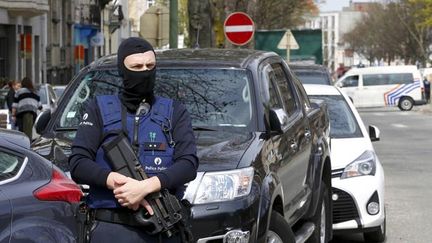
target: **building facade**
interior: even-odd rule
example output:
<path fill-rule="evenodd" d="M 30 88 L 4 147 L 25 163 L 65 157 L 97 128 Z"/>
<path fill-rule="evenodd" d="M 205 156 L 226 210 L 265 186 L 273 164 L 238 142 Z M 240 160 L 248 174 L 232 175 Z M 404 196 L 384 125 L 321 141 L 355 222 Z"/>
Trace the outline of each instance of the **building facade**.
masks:
<path fill-rule="evenodd" d="M 89 64 L 100 56 L 100 50 L 103 45 L 103 40 L 101 40 L 101 8 L 98 0 L 49 0 L 51 6 L 48 16 L 47 26 L 48 30 L 48 37 L 46 50 L 47 62 L 46 60 L 47 76 L 47 82 L 53 84 L 67 84 L 78 71 L 83 67 Z"/>
<path fill-rule="evenodd" d="M 333 73 L 341 63 L 346 67 L 357 65 L 365 61 L 363 58 L 355 53 L 350 49 L 348 44 L 343 41 L 343 36 L 354 28 L 357 22 L 361 20 L 370 6 L 370 3 L 360 2 L 361 3 L 351 2 L 349 7 L 344 8 L 342 11 L 322 12 L 316 17 L 311 18 L 302 26 L 299 28 L 314 29 L 322 29 L 323 37 L 323 57 L 324 63 Z"/>
<path fill-rule="evenodd" d="M 45 73 L 44 68 L 44 61 L 45 49 L 47 38 L 46 18 L 50 8 L 48 0 L 0 0 L 0 79 L 4 81 L 13 80 L 20 80 L 24 77 L 30 77 L 37 83 L 44 82 Z"/>

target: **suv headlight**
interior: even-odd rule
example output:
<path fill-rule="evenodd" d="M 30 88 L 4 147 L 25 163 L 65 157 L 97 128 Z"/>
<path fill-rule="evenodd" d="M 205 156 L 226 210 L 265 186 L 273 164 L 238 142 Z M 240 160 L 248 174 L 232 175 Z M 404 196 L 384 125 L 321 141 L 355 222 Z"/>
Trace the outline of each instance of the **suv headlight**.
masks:
<path fill-rule="evenodd" d="M 232 200 L 249 194 L 251 190 L 254 172 L 252 166 L 247 168 L 227 171 L 217 172 L 211 172 L 205 173 L 200 182 L 193 201 L 193 204 L 200 204 Z"/>
<path fill-rule="evenodd" d="M 341 179 L 349 178 L 358 176 L 371 175 L 375 175 L 376 167 L 376 156 L 374 152 L 372 151 L 367 150 L 361 155 L 351 163 L 345 167 L 344 171 L 341 176 Z"/>

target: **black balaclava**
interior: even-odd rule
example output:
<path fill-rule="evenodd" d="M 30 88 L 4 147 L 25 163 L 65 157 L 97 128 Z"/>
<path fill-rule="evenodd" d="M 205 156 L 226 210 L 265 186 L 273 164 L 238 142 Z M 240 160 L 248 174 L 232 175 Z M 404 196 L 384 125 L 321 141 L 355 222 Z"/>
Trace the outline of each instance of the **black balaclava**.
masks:
<path fill-rule="evenodd" d="M 131 54 L 142 53 L 149 51 L 154 51 L 150 43 L 143 39 L 136 37 L 132 37 L 123 41 L 118 48 L 117 58 L 119 73 L 123 80 L 124 91 L 121 98 L 122 102 L 130 112 L 135 112 L 143 99 L 146 99 L 146 102 L 152 104 L 154 97 L 153 89 L 155 81 L 156 67 L 151 70 L 139 71 L 132 71 L 126 68 L 124 64 L 125 58 Z"/>

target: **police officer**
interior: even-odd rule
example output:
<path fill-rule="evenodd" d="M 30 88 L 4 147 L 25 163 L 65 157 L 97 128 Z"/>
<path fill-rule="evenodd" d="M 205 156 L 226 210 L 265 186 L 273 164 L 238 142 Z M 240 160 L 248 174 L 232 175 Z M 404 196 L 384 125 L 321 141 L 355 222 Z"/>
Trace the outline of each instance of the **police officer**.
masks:
<path fill-rule="evenodd" d="M 178 197 L 182 196 L 183 185 L 195 178 L 198 165 L 198 160 L 196 154 L 196 146 L 189 114 L 183 105 L 176 101 L 166 98 L 155 96 L 153 91 L 155 82 L 156 66 L 155 54 L 151 45 L 145 40 L 135 37 L 124 40 L 119 46 L 117 59 L 119 73 L 123 80 L 123 92 L 117 96 L 99 96 L 94 100 L 89 102 L 85 113 L 79 126 L 72 148 L 72 153 L 69 159 L 72 178 L 79 183 L 90 185 L 90 190 L 86 200 L 92 210 L 95 219 L 90 236 L 92 242 L 181 242 L 180 236 L 168 237 L 164 235 L 149 235 L 141 228 L 133 224 L 132 213 L 143 206 L 151 215 L 153 212 L 144 198 L 149 194 L 166 188 L 175 193 Z M 125 132 L 136 149 L 142 166 L 150 178 L 142 181 L 136 180 L 111 171 L 101 146 L 113 137 L 119 129 Z M 147 142 L 153 142 L 160 147 L 155 151 L 144 146 Z"/>

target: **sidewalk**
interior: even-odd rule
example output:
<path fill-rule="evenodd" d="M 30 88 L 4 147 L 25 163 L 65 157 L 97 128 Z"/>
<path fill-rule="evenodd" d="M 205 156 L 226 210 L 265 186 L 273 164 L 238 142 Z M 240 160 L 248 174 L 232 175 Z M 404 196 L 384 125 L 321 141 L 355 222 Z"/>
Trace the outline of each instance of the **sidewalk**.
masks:
<path fill-rule="evenodd" d="M 431 113 L 432 115 L 432 101 L 431 103 L 420 106 L 419 107 L 419 111 L 425 113 Z"/>

